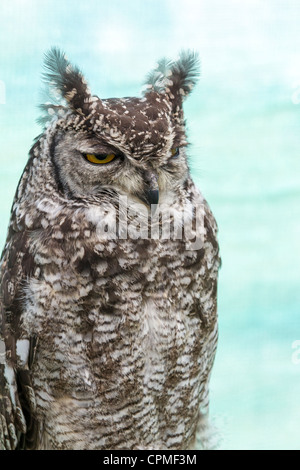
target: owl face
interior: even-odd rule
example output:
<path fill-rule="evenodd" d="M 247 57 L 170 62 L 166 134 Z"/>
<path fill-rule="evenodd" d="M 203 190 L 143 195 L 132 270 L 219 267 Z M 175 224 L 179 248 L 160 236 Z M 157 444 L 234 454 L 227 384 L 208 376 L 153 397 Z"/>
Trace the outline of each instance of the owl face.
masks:
<path fill-rule="evenodd" d="M 52 157 L 64 194 L 77 198 L 96 197 L 105 189 L 109 189 L 149 205 L 161 202 L 172 193 L 175 197 L 189 175 L 185 149 L 187 144 L 182 107 L 183 98 L 190 92 L 195 81 L 197 60 L 196 55 L 184 54 L 178 62 L 160 62 L 157 69 L 149 75 L 146 90 L 142 98 L 107 99 L 103 100 L 96 96 L 92 96 L 81 73 L 68 62 L 61 52 L 53 49 L 45 62 L 48 69 L 47 79 L 60 91 L 64 103 L 57 106 L 46 105 L 44 109 L 54 118 L 52 122 L 56 129 Z"/>

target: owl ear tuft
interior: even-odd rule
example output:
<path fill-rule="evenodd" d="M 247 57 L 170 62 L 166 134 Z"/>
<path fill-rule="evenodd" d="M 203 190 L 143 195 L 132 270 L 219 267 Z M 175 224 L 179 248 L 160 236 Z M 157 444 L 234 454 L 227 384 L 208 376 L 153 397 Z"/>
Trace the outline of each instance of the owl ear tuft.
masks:
<path fill-rule="evenodd" d="M 198 54 L 196 52 L 188 50 L 189 51 L 181 51 L 178 61 L 169 61 L 166 59 L 159 60 L 157 67 L 148 75 L 146 85 L 145 93 L 152 91 L 166 94 L 171 102 L 178 104 L 187 96 L 190 94 L 200 75 L 200 62 Z"/>
<path fill-rule="evenodd" d="M 182 51 L 180 55 L 179 60 L 173 63 L 171 70 L 171 75 L 167 78 L 173 82 L 170 88 L 173 92 L 178 92 L 184 97 L 190 94 L 198 80 L 200 76 L 200 61 L 198 53 L 194 51 Z"/>
<path fill-rule="evenodd" d="M 89 100 L 91 96 L 88 86 L 82 74 L 79 69 L 71 64 L 64 54 L 59 48 L 53 47 L 45 56 L 44 66 L 46 71 L 43 74 L 43 78 L 54 94 L 57 93 L 66 100 L 71 109 L 82 114 L 88 114 L 89 110 Z"/>
<path fill-rule="evenodd" d="M 171 71 L 172 62 L 165 58 L 162 58 L 157 64 L 156 68 L 151 71 L 147 76 L 146 81 L 144 88 L 145 94 L 151 91 L 155 91 L 159 93 L 164 93 L 167 85 L 166 82 L 168 73 Z"/>

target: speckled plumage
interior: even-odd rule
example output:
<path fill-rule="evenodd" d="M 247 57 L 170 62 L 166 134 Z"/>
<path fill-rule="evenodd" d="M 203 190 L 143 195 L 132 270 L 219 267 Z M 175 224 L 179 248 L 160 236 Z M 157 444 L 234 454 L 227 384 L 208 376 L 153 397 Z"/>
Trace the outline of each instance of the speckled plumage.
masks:
<path fill-rule="evenodd" d="M 216 223 L 207 203 L 191 179 L 185 150 L 186 140 L 182 102 L 192 89 L 198 74 L 197 56 L 190 52 L 182 54 L 177 62 L 161 61 L 148 78 L 143 98 L 101 99 L 92 95 L 79 69 L 73 67 L 59 50 L 52 49 L 46 59 L 46 79 L 61 97 L 59 101 L 43 105 L 45 130 L 33 146 L 14 199 L 8 235 L 1 262 L 0 399 L 0 447 L 34 449 L 186 449 L 195 447 L 197 430 L 204 448 L 206 444 L 205 428 L 208 409 L 208 386 L 217 343 L 217 280 L 219 261 Z M 182 210 L 190 217 L 192 237 L 201 239 L 201 246 L 195 245 L 184 226 L 181 237 L 161 237 L 163 216 L 170 208 L 173 227 L 182 225 Z M 141 220 L 147 222 L 156 215 L 150 202 L 159 194 L 161 217 L 156 219 L 157 236 L 139 231 Z M 88 153 L 99 155 L 114 153 L 117 157 L 112 163 L 95 165 L 83 158 Z"/>

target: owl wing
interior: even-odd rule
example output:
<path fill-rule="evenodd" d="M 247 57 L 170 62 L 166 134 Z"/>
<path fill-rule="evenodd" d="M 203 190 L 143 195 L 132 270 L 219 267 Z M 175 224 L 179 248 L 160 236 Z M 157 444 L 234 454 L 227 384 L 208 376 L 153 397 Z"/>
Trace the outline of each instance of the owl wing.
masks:
<path fill-rule="evenodd" d="M 37 424 L 34 419 L 35 405 L 35 399 L 31 381 L 30 370 L 36 346 L 36 338 L 21 335 L 20 321 L 22 310 L 22 287 L 34 268 L 33 261 L 28 249 L 28 235 L 26 231 L 16 231 L 12 228 L 13 222 L 10 227 L 6 245 L 2 254 L 0 269 L 1 288 L 0 293 L 0 449 L 30 448 L 30 441 L 33 441 L 37 430 Z"/>
<path fill-rule="evenodd" d="M 207 330 L 205 342 L 206 372 L 201 396 L 199 418 L 196 434 L 197 449 L 214 449 L 217 444 L 216 431 L 213 427 L 209 419 L 209 386 L 212 369 L 216 353 L 218 337 L 217 293 L 218 277 L 219 270 L 221 266 L 221 260 L 218 239 L 218 227 L 214 216 L 206 200 L 204 198 L 202 202 L 205 213 L 204 221 L 205 237 L 204 241 L 206 249 L 204 258 L 199 265 L 199 268 L 205 264 L 207 268 L 202 276 L 201 289 L 201 306 L 199 303 L 199 312 L 203 325 Z"/>

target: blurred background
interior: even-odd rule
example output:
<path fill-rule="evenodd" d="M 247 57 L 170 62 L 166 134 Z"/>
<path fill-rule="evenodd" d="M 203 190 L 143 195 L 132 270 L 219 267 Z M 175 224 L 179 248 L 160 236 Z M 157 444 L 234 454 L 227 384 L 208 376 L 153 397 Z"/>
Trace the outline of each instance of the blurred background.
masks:
<path fill-rule="evenodd" d="M 300 4 L 297 0 L 93 0 L 11 0 L 0 5 L 0 243 L 4 244 L 12 199 L 33 140 L 41 131 L 35 120 L 39 117 L 38 105 L 41 101 L 41 77 L 44 54 L 54 44 L 65 50 L 70 60 L 78 64 L 85 74 L 93 92 L 103 98 L 139 95 L 146 75 L 163 55 L 175 59 L 181 49 L 190 48 L 199 52 L 201 59 L 201 80 L 185 104 L 193 178 L 209 202 L 218 222 L 223 265 L 220 273 L 219 298 L 220 340 L 211 383 L 211 416 L 220 436 L 219 449 L 300 449 L 300 211 Z"/>

